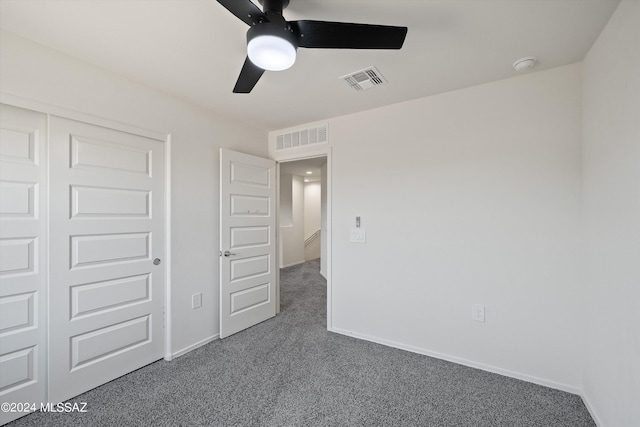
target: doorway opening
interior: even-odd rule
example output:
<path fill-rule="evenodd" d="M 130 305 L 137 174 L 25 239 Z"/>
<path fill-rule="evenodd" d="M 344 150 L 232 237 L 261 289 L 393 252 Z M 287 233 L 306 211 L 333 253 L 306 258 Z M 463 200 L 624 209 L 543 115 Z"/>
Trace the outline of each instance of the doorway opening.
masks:
<path fill-rule="evenodd" d="M 331 325 L 330 294 L 330 208 L 330 178 L 329 159 L 327 155 L 284 161 L 279 162 L 278 175 L 279 184 L 278 189 L 278 269 L 284 268 L 319 259 L 321 276 L 327 280 L 327 325 L 329 330 Z M 279 274 L 278 276 L 277 312 L 280 310 Z"/>

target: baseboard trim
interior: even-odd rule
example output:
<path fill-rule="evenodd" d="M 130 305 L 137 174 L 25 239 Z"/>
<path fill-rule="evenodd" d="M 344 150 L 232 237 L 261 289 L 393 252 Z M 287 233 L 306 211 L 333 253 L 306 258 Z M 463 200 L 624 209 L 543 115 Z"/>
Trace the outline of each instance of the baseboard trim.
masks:
<path fill-rule="evenodd" d="M 581 397 L 586 407 L 592 418 L 598 427 L 604 427 L 604 424 L 598 414 L 594 407 L 589 399 L 588 394 L 583 390 L 581 394 Z"/>
<path fill-rule="evenodd" d="M 285 268 L 294 266 L 302 264 L 306 262 L 307 261 L 304 260 L 300 261 L 288 264 L 280 267 L 281 268 Z"/>
<path fill-rule="evenodd" d="M 215 340 L 219 339 L 219 333 L 186 347 L 172 354 L 172 359 L 174 359 L 209 343 Z"/>
<path fill-rule="evenodd" d="M 338 328 L 331 328 L 329 331 L 352 337 L 411 352 L 435 358 L 482 370 L 548 387 L 578 395 L 584 398 L 582 394 L 582 390 L 576 387 L 561 383 L 513 371 L 508 370 L 450 355 L 389 340 L 379 338 L 349 331 Z"/>

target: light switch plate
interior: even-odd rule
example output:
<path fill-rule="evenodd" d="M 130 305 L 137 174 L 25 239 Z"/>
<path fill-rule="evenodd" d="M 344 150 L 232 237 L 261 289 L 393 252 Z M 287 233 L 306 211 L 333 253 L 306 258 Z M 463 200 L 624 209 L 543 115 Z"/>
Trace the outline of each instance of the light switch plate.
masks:
<path fill-rule="evenodd" d="M 472 306 L 472 320 L 479 322 L 485 322 L 485 306 L 480 304 L 475 304 L 473 305 Z"/>
<path fill-rule="evenodd" d="M 366 233 L 364 229 L 360 228 L 355 228 L 357 229 L 351 229 L 350 232 L 350 241 L 356 243 L 366 243 Z"/>

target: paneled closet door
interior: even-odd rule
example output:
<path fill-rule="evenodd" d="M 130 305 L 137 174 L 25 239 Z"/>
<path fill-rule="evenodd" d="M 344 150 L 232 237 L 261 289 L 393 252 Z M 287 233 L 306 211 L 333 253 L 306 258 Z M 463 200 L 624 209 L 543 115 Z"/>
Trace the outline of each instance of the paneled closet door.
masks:
<path fill-rule="evenodd" d="M 2 104 L 0 108 L 0 402 L 17 404 L 8 408 L 14 412 L 0 411 L 0 425 L 26 414 L 23 403 L 34 404 L 38 410 L 41 403 L 46 401 L 46 313 L 47 298 L 46 291 L 47 269 L 47 117 L 43 114 Z"/>
<path fill-rule="evenodd" d="M 162 141 L 72 120 L 51 116 L 49 126 L 50 150 L 50 230 L 49 401 L 56 402 L 65 400 L 157 360 L 163 357 L 164 244 L 164 145 Z"/>

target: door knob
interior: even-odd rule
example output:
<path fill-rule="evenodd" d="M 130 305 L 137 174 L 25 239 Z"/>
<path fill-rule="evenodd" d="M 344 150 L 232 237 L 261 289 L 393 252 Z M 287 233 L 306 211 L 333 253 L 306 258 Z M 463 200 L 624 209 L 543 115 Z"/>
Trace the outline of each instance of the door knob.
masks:
<path fill-rule="evenodd" d="M 153 261 L 154 266 L 155 265 L 159 265 L 161 263 L 161 259 L 157 258 L 156 257 Z"/>
<path fill-rule="evenodd" d="M 235 253 L 231 253 L 230 251 L 226 250 L 223 255 L 226 257 L 228 257 L 236 255 Z"/>

